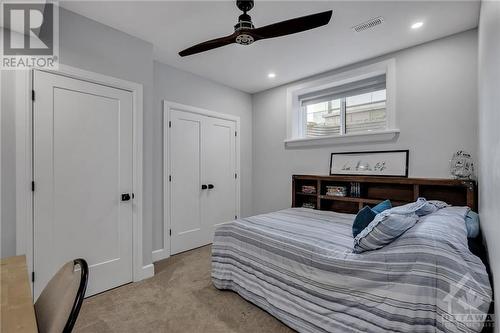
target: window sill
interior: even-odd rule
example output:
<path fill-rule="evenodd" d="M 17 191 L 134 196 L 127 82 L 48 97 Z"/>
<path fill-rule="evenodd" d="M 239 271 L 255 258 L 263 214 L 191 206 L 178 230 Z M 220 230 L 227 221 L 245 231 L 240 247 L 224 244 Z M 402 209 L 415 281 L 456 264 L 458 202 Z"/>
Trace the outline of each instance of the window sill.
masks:
<path fill-rule="evenodd" d="M 285 145 L 285 148 L 302 148 L 316 146 L 325 146 L 352 143 L 378 142 L 383 141 L 388 141 L 392 140 L 398 136 L 401 131 L 398 129 L 389 129 L 391 130 L 376 131 L 361 133 L 331 136 L 319 137 L 312 137 L 292 139 L 288 139 L 284 141 Z"/>

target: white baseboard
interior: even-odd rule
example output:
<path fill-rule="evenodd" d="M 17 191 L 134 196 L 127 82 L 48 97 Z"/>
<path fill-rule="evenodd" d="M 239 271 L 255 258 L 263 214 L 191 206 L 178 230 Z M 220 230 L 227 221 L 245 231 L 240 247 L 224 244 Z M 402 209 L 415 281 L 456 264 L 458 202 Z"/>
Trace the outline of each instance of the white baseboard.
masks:
<path fill-rule="evenodd" d="M 159 250 L 154 250 L 152 253 L 152 261 L 153 263 L 167 258 L 170 256 L 168 251 L 164 249 L 157 249 Z"/>
<path fill-rule="evenodd" d="M 153 264 L 149 264 L 142 267 L 141 273 L 140 280 L 146 279 L 154 276 L 154 266 Z"/>

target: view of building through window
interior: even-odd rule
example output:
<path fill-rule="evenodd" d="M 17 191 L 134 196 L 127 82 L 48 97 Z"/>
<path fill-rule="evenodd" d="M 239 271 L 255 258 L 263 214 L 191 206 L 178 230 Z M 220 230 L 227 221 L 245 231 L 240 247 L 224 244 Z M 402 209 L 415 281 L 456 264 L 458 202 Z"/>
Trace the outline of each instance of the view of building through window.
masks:
<path fill-rule="evenodd" d="M 336 135 L 340 134 L 340 123 L 341 99 L 330 101 L 307 105 L 307 136 L 321 136 Z"/>
<path fill-rule="evenodd" d="M 386 89 L 376 91 L 342 98 L 329 101 L 306 105 L 307 124 L 306 135 L 309 137 L 326 136 L 354 133 L 358 133 L 373 130 L 382 130 L 386 128 Z M 346 122 L 342 127 L 341 118 Z"/>

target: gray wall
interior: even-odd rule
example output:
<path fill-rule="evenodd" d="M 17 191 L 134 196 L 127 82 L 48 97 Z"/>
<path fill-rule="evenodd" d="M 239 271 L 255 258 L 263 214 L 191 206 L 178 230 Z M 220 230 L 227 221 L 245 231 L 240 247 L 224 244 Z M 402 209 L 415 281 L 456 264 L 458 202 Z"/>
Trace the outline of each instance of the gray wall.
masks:
<path fill-rule="evenodd" d="M 162 101 L 165 100 L 193 106 L 240 117 L 241 173 L 241 216 L 249 216 L 253 214 L 252 199 L 252 100 L 249 94 L 222 85 L 201 77 L 172 67 L 155 61 L 154 66 L 155 98 L 153 112 L 153 139 L 154 143 L 153 148 L 155 152 L 153 163 L 153 196 L 155 200 L 153 206 L 153 249 L 161 249 L 163 242 L 163 191 L 162 187 L 163 181 L 163 118 Z"/>
<path fill-rule="evenodd" d="M 153 46 L 149 43 L 64 9 L 60 7 L 60 62 L 67 65 L 143 84 L 144 94 L 144 103 L 143 107 L 144 115 L 144 180 L 143 241 L 143 265 L 151 263 L 152 231 L 151 227 L 152 197 L 152 161 L 153 149 L 151 131 L 146 130 L 152 126 L 153 72 Z M 1 222 L 2 240 L 2 256 L 7 256 L 15 254 L 15 174 L 15 160 L 13 153 L 15 149 L 15 120 L 13 107 L 2 104 L 2 170 L 2 218 Z M 11 94 L 2 83 L 2 100 Z M 14 86 L 11 78 L 9 85 Z"/>
<path fill-rule="evenodd" d="M 479 208 L 481 224 L 488 248 L 491 268 L 497 293 L 500 285 L 500 246 L 499 242 L 500 230 L 500 207 L 499 203 L 500 191 L 500 133 L 499 129 L 500 121 L 500 2 L 494 1 L 482 1 L 481 8 L 479 30 L 479 143 Z M 499 314 L 500 308 L 497 300 L 495 309 L 496 317 L 496 332 L 500 332 L 500 318 Z"/>
<path fill-rule="evenodd" d="M 2 163 L 1 172 L 1 201 L 0 218 L 2 222 L 0 225 L 0 258 L 15 255 L 16 243 L 15 235 L 16 231 L 15 216 L 16 215 L 15 208 L 15 192 L 11 193 L 13 188 L 15 190 L 16 183 L 15 156 L 15 128 L 13 125 L 15 121 L 15 100 L 11 97 L 15 95 L 14 84 L 14 71 L 4 71 L 0 70 L 1 90 L 1 98 L 0 102 L 1 114 L 1 127 L 0 131 L 1 135 L 0 139 L 1 145 L 1 159 Z"/>
<path fill-rule="evenodd" d="M 283 141 L 286 135 L 286 90 L 291 84 L 259 93 L 253 96 L 254 127 L 254 188 L 254 213 L 261 213 L 285 208 L 291 206 L 291 175 L 296 173 L 317 174 L 328 174 L 330 153 L 348 151 L 410 149 L 409 175 L 415 177 L 449 177 L 448 165 L 451 154 L 460 149 L 467 150 L 476 156 L 477 147 L 477 29 L 466 32 L 393 53 L 382 57 L 320 75 L 313 78 L 340 72 L 344 70 L 389 58 L 396 58 L 396 80 L 397 100 L 396 104 L 397 126 L 402 132 L 396 142 L 341 145 L 318 148 L 294 149 L 285 149 Z"/>
<path fill-rule="evenodd" d="M 165 99 L 224 113 L 236 115 L 241 118 L 241 155 L 242 215 L 247 216 L 252 214 L 252 107 L 250 95 L 189 73 L 153 61 L 153 46 L 149 43 L 67 10 L 60 8 L 60 61 L 64 64 L 142 84 L 144 91 L 144 135 L 143 150 L 144 154 L 143 175 L 143 265 L 151 263 L 151 254 L 154 244 L 159 246 L 162 242 L 163 218 L 162 179 L 163 144 L 162 113 L 161 100 Z M 15 112 L 14 101 L 4 97 L 13 96 L 14 78 L 6 72 L 2 72 L 2 106 L 1 121 L 2 171 L 1 252 L 2 257 L 14 255 L 16 250 L 15 199 Z M 158 87 L 155 94 L 155 81 Z"/>
<path fill-rule="evenodd" d="M 152 193 L 152 160 L 153 152 L 152 137 L 150 129 L 152 125 L 152 103 L 154 91 L 153 84 L 153 45 L 144 41 L 67 10 L 60 8 L 60 59 L 61 63 L 83 69 L 143 84 L 143 108 L 144 116 L 143 120 L 144 126 L 143 151 L 144 156 L 143 171 L 143 266 L 151 262 L 152 244 L 151 240 L 152 230 L 151 216 L 153 200 Z"/>

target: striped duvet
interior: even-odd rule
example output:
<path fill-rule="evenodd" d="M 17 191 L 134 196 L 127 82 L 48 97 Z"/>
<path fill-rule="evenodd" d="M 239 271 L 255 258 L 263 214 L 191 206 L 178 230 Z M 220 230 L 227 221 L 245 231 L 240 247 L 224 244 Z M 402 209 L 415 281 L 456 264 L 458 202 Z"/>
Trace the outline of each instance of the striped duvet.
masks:
<path fill-rule="evenodd" d="M 491 287 L 482 261 L 468 251 L 465 226 L 451 206 L 421 218 L 418 223 L 399 238 L 382 249 L 358 254 L 353 253 L 352 222 L 355 215 L 298 208 L 294 208 L 237 220 L 216 229 L 212 252 L 212 281 L 217 288 L 233 290 L 244 298 L 265 310 L 299 332 L 480 332 L 482 327 L 482 314 L 487 312 L 491 299 Z"/>

